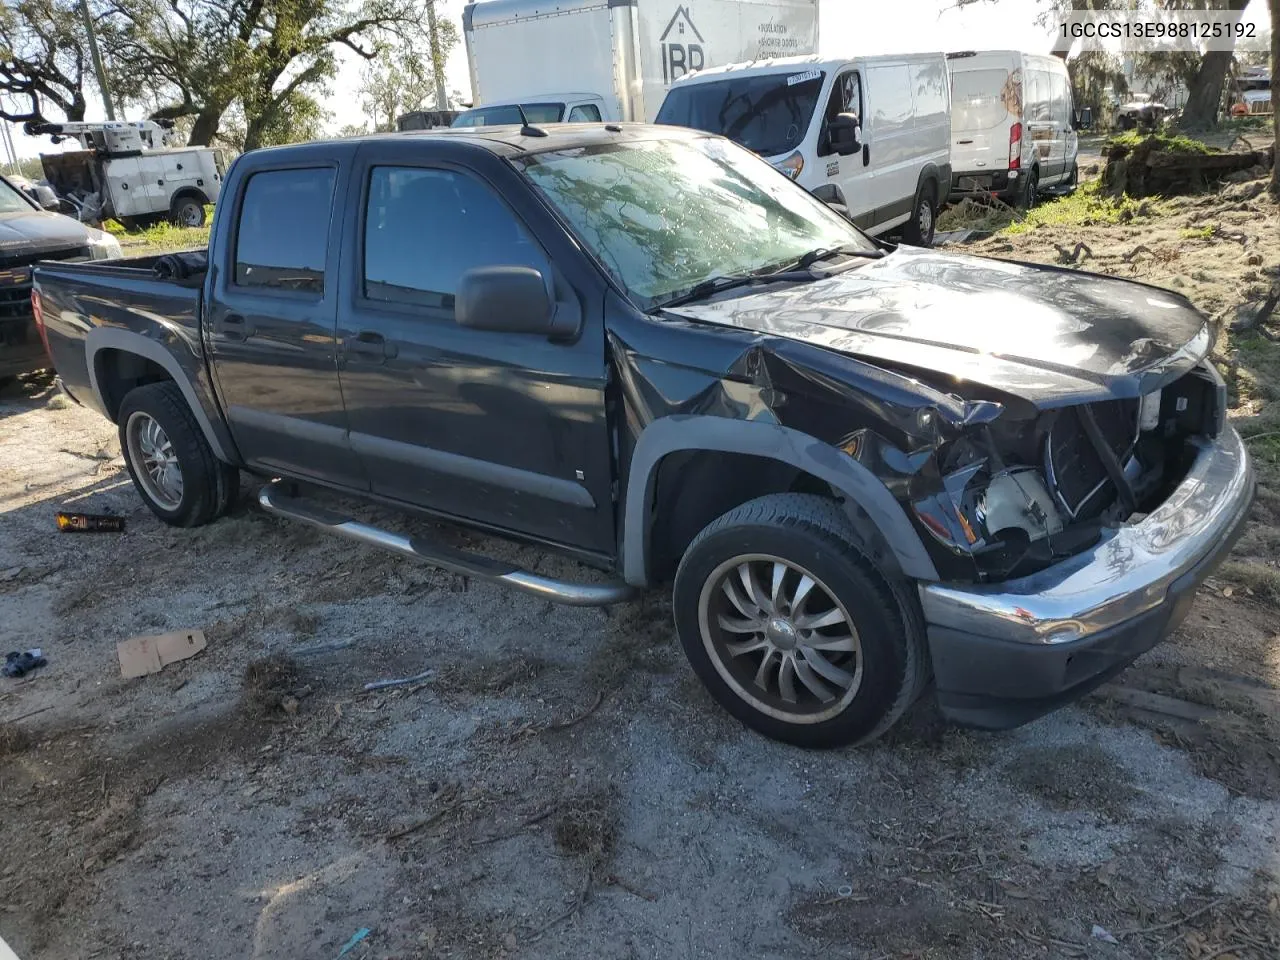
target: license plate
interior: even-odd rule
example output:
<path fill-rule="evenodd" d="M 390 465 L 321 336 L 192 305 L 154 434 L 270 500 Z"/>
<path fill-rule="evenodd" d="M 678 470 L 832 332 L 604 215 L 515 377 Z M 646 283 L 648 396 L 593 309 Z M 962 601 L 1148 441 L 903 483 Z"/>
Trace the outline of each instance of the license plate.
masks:
<path fill-rule="evenodd" d="M 979 191 L 989 189 L 990 185 L 989 178 L 979 177 L 961 177 L 959 180 L 960 189 L 964 191 Z"/>

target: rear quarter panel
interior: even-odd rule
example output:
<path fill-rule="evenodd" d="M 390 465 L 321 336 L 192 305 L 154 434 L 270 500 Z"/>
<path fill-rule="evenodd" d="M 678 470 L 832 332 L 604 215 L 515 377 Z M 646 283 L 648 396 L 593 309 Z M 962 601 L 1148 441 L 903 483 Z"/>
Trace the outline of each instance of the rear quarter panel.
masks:
<path fill-rule="evenodd" d="M 108 264 L 53 264 L 37 267 L 33 282 L 40 295 L 52 361 L 66 388 L 76 400 L 110 417 L 111 413 L 99 383 L 110 350 L 134 352 L 163 364 L 196 407 L 197 417 L 209 425 L 224 451 L 234 450 L 214 397 L 200 335 L 201 288 L 196 284 L 158 280 L 151 271 L 154 257 Z"/>

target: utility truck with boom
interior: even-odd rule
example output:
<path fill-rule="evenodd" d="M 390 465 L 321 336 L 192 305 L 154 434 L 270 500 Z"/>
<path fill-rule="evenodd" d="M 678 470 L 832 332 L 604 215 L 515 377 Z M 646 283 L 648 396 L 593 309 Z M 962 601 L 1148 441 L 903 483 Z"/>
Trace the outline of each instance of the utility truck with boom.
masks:
<path fill-rule="evenodd" d="M 42 154 L 41 159 L 46 178 L 60 197 L 85 223 L 98 223 L 113 219 L 130 229 L 144 227 L 166 219 L 180 226 L 197 227 L 206 223 L 205 206 L 217 202 L 224 168 L 220 151 L 205 147 L 170 148 L 169 137 L 172 124 L 149 121 L 72 122 L 28 124 L 25 129 L 29 135 L 49 134 L 55 144 L 68 139 L 78 141 L 81 150 Z"/>

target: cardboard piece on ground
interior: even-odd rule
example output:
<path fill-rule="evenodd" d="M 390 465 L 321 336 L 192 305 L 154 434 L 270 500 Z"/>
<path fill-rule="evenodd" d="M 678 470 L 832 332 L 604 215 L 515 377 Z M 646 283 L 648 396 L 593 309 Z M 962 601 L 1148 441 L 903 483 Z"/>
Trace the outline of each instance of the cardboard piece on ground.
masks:
<path fill-rule="evenodd" d="M 192 657 L 205 649 L 207 644 L 203 630 L 188 630 L 149 636 L 138 636 L 119 642 L 117 648 L 123 678 L 133 678 L 159 672 L 167 664 Z"/>

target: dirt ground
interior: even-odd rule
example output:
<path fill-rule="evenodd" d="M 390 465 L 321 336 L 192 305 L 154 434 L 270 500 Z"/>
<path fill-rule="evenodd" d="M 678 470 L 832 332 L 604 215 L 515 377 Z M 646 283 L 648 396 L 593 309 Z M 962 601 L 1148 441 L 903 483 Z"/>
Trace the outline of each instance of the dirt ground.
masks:
<path fill-rule="evenodd" d="M 811 754 L 750 735 L 712 704 L 682 660 L 663 598 L 602 611 L 562 608 L 335 541 L 259 514 L 247 493 L 236 515 L 197 532 L 165 529 L 142 507 L 123 470 L 113 426 L 61 399 L 38 377 L 0 394 L 0 651 L 41 646 L 50 664 L 29 678 L 0 682 L 0 932 L 24 958 L 334 958 L 363 929 L 348 958 L 601 958 L 741 957 L 958 958 L 1273 958 L 1280 955 L 1280 570 L 1280 448 L 1267 433 L 1280 430 L 1280 315 L 1220 341 L 1218 353 L 1265 482 L 1251 527 L 1228 568 L 1204 588 L 1185 627 L 1095 697 L 1007 735 L 979 735 L 942 727 L 925 701 L 887 741 L 865 749 Z M 1187 294 L 1207 313 L 1244 324 L 1280 277 L 1280 209 L 1262 198 L 1260 181 L 1231 184 L 1218 194 L 1165 202 L 1119 226 L 1044 228 L 971 246 L 981 254 L 1058 262 L 1074 254 L 1078 267 L 1158 282 Z M 135 634 L 202 628 L 208 650 L 145 679 L 121 680 L 114 644 Z M 52 516 L 61 507 L 125 516 L 124 534 L 57 534 Z M 364 682 L 435 672 L 409 687 L 363 694 Z M 550 572 L 561 565 L 517 547 L 493 546 Z M 470 534 L 438 533 L 487 550 Z"/>

